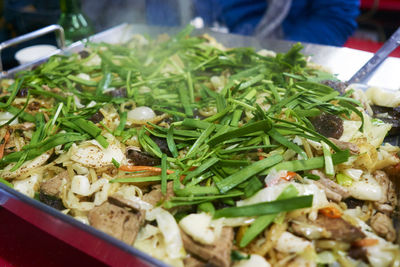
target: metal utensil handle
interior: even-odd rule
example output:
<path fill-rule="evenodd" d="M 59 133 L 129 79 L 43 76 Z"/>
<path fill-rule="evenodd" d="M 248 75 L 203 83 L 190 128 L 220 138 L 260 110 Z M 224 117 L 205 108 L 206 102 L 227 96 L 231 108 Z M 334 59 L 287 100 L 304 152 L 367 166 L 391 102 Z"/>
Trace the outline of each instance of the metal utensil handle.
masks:
<path fill-rule="evenodd" d="M 353 75 L 349 81 L 351 83 L 360 83 L 364 81 L 374 69 L 378 67 L 389 55 L 390 53 L 400 45 L 400 26 L 396 31 L 373 56 L 357 73 Z"/>
<path fill-rule="evenodd" d="M 65 47 L 65 39 L 64 30 L 60 25 L 54 24 L 49 26 L 48 26 L 32 32 L 25 34 L 9 40 L 5 41 L 0 44 L 0 71 L 1 71 L 5 74 L 7 73 L 3 70 L 1 56 L 1 51 L 4 49 L 26 41 L 28 41 L 47 34 L 52 32 L 56 32 L 59 34 L 56 34 L 57 44 L 59 48 L 64 49 Z"/>

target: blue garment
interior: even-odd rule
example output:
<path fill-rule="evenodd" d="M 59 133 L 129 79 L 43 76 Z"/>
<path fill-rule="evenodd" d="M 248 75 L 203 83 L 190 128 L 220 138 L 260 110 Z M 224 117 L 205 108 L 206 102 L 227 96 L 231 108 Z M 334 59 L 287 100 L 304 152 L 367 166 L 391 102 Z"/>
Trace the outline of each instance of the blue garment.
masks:
<path fill-rule="evenodd" d="M 356 19 L 359 13 L 359 0 L 293 0 L 289 13 L 283 22 L 282 26 L 285 40 L 299 41 L 339 46 L 343 45 L 349 36 L 353 33 L 357 26 Z M 204 16 L 200 13 L 199 15 L 207 18 L 204 22 L 209 23 L 214 19 L 226 25 L 231 32 L 240 34 L 251 35 L 267 9 L 267 0 L 196 0 L 196 6 L 201 6 L 195 10 L 203 12 L 209 7 Z M 211 20 L 210 14 L 213 15 Z"/>

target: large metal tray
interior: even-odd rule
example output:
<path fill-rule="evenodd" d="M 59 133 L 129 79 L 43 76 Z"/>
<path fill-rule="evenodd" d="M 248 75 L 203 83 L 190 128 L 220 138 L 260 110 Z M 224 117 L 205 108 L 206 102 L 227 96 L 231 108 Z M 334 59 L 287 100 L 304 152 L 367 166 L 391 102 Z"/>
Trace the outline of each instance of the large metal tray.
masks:
<path fill-rule="evenodd" d="M 80 250 L 111 266 L 166 266 L 165 264 L 134 248 L 106 234 L 80 222 L 40 202 L 26 196 L 0 183 L 0 205 L 41 229 Z M 309 44 L 304 44 L 303 53 L 312 56 L 312 61 L 329 69 L 343 80 L 347 80 L 371 57 L 372 53 L 346 48 L 341 48 Z M 124 24 L 90 37 L 90 41 L 97 42 L 118 43 L 126 40 L 136 33 L 154 36 L 162 33 L 173 34 L 179 30 L 174 28 L 152 27 L 141 25 L 132 25 Z M 265 48 L 279 52 L 286 52 L 293 43 L 285 41 L 273 40 L 260 41 L 254 38 L 208 31 L 198 31 L 194 34 L 208 33 L 227 47 L 253 47 L 257 49 Z M 400 86 L 400 75 L 394 73 L 400 69 L 400 59 L 389 57 L 373 75 L 367 85 L 384 87 L 390 90 L 398 90 Z M 0 78 L 10 77 L 19 71 L 44 62 L 45 58 L 32 63 L 1 73 Z M 84 42 L 77 42 L 57 53 L 76 53 L 84 48 Z"/>

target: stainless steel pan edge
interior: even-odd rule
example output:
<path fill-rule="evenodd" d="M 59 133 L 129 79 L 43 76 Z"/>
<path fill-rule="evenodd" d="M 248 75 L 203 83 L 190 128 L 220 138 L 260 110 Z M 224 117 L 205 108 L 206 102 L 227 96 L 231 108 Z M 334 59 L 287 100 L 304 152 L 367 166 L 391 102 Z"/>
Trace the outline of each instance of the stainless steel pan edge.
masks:
<path fill-rule="evenodd" d="M 40 202 L 30 198 L 0 183 L 0 205 L 41 229 L 103 262 L 112 266 L 168 266 L 163 263 L 136 249 L 106 234 L 80 222 Z M 345 80 L 351 77 L 373 54 L 348 48 L 341 48 L 308 44 L 304 44 L 303 54 L 311 55 L 314 62 L 325 66 L 337 74 L 340 79 Z M 117 43 L 128 39 L 134 34 L 146 34 L 153 36 L 162 33 L 173 34 L 180 30 L 175 28 L 153 27 L 142 25 L 133 25 L 123 24 L 90 37 L 90 41 L 97 42 Z M 278 52 L 285 52 L 292 46 L 292 42 L 273 40 L 260 41 L 254 38 L 206 31 L 198 31 L 195 33 L 208 33 L 227 47 L 233 47 L 250 46 L 256 49 L 266 48 Z M 400 88 L 400 76 L 392 77 L 396 79 L 390 79 L 391 75 L 387 70 L 395 66 L 397 70 L 400 69 L 400 59 L 391 58 L 389 64 L 386 62 L 379 68 L 385 71 L 378 73 L 378 79 L 371 79 L 372 85 L 385 86 L 384 80 L 394 81 L 391 89 Z M 59 55 L 78 52 L 84 48 L 85 42 L 78 41 L 63 51 L 59 51 Z M 24 68 L 16 67 L 8 72 L 8 78 Z M 27 68 L 43 63 L 47 59 L 45 58 L 30 64 Z"/>
<path fill-rule="evenodd" d="M 5 185 L 0 182 L 0 205 L 20 217 L 44 231 L 52 235 L 74 247 L 111 266 L 132 266 L 143 267 L 158 266 L 163 267 L 167 265 L 158 260 L 123 242 L 90 226 L 86 225 L 71 217 L 62 213 L 59 211 L 29 197 L 24 195 Z"/>

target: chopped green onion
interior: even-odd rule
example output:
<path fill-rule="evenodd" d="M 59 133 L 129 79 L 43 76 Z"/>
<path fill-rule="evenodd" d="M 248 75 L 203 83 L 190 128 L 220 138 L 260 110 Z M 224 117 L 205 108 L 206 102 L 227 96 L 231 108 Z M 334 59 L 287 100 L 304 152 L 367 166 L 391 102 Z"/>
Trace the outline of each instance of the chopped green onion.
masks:
<path fill-rule="evenodd" d="M 162 194 L 166 195 L 167 189 L 167 155 L 163 153 L 161 159 L 161 188 Z"/>
<path fill-rule="evenodd" d="M 243 217 L 258 216 L 272 214 L 304 208 L 312 207 L 313 195 L 305 195 L 307 196 L 302 196 L 286 199 L 260 203 L 251 205 L 221 209 L 216 211 L 213 218 L 230 217 Z"/>
<path fill-rule="evenodd" d="M 122 133 L 125 127 L 125 126 L 127 119 L 127 112 L 122 112 L 120 115 L 120 122 L 116 129 L 114 133 L 114 135 L 119 136 L 121 136 Z"/>
<path fill-rule="evenodd" d="M 246 246 L 259 234 L 272 223 L 277 216 L 279 214 L 270 214 L 268 215 L 264 215 L 257 218 L 255 220 L 252 224 L 246 231 L 243 236 L 240 242 L 240 247 L 244 247 Z M 277 200 L 280 200 L 292 198 L 297 196 L 298 195 L 298 191 L 295 186 L 291 184 L 284 189 L 278 197 Z"/>
<path fill-rule="evenodd" d="M 330 150 L 330 148 L 325 142 L 321 141 L 321 144 L 323 149 L 325 168 L 325 173 L 330 176 L 332 176 L 335 174 L 332 157 Z"/>
<path fill-rule="evenodd" d="M 114 166 L 118 169 L 120 167 L 120 163 L 113 158 L 112 157 L 112 162 Z"/>
<path fill-rule="evenodd" d="M 198 167 L 187 175 L 182 182 L 185 183 L 190 180 L 199 175 L 208 169 L 219 161 L 219 159 L 215 157 L 211 157 L 205 161 Z"/>
<path fill-rule="evenodd" d="M 342 173 L 338 173 L 336 176 L 336 180 L 339 185 L 346 186 L 351 186 L 353 182 L 353 179 L 346 175 Z"/>
<path fill-rule="evenodd" d="M 235 187 L 241 183 L 245 181 L 251 177 L 261 172 L 269 167 L 273 166 L 283 160 L 283 157 L 280 155 L 274 155 L 269 157 L 262 160 L 256 162 L 248 166 L 229 176 L 216 184 L 219 189 L 221 193 L 224 193 Z"/>
<path fill-rule="evenodd" d="M 208 128 L 204 131 L 203 132 L 191 147 L 187 153 L 185 157 L 186 158 L 190 158 L 195 151 L 202 145 L 209 136 L 215 129 L 215 125 L 214 124 L 210 124 Z"/>
<path fill-rule="evenodd" d="M 225 133 L 217 136 L 209 140 L 208 143 L 211 147 L 221 143 L 224 141 L 238 137 L 240 137 L 244 136 L 248 134 L 251 134 L 257 131 L 262 131 L 266 132 L 270 130 L 271 128 L 271 122 L 268 120 L 261 120 L 261 121 L 250 123 L 244 126 L 237 129 L 232 130 Z"/>
<path fill-rule="evenodd" d="M 168 149 L 169 149 L 171 153 L 174 158 L 177 158 L 179 155 L 178 151 L 176 147 L 173 134 L 174 134 L 174 127 L 172 124 L 168 130 L 167 135 L 166 141 L 167 140 Z"/>
<path fill-rule="evenodd" d="M 0 178 L 0 183 L 4 184 L 9 187 L 13 188 L 13 184 L 2 178 Z"/>

